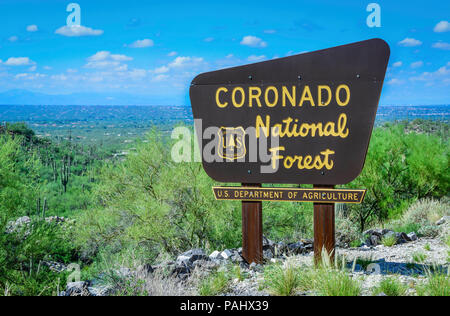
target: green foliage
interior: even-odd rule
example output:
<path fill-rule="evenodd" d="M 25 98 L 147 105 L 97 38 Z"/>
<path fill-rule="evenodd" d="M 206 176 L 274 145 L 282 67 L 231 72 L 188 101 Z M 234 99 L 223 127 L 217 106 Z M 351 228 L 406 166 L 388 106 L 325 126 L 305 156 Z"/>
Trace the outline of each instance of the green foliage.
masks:
<path fill-rule="evenodd" d="M 391 236 L 386 236 L 382 238 L 381 242 L 384 246 L 389 247 L 391 247 L 395 245 L 397 241 L 397 239 L 395 235 L 389 235 Z"/>
<path fill-rule="evenodd" d="M 349 187 L 366 187 L 368 191 L 363 204 L 351 206 L 353 218 L 359 222 L 361 231 L 376 220 L 381 223 L 389 219 L 398 218 L 407 207 L 410 201 L 427 197 L 441 197 L 449 192 L 450 175 L 448 171 L 449 163 L 449 143 L 434 135 L 411 133 L 406 134 L 405 126 L 400 124 L 394 125 L 388 124 L 381 128 L 377 128 L 373 133 L 364 169 L 360 176 L 351 183 Z"/>
<path fill-rule="evenodd" d="M 216 296 L 225 293 L 228 288 L 230 284 L 230 278 L 226 270 L 219 270 L 212 273 L 206 278 L 201 281 L 198 290 L 199 296 Z"/>
<path fill-rule="evenodd" d="M 412 258 L 414 262 L 419 263 L 424 263 L 427 258 L 427 255 L 421 252 L 415 252 L 414 254 L 413 252 Z"/>
<path fill-rule="evenodd" d="M 318 275 L 317 282 L 316 280 L 318 294 L 324 296 L 356 296 L 360 295 L 361 291 L 361 285 L 359 281 L 352 279 L 350 275 L 346 272 L 341 270 L 338 271 L 334 270 L 328 270 L 326 269 L 321 271 Z"/>
<path fill-rule="evenodd" d="M 373 290 L 374 295 L 379 295 L 377 294 L 383 293 L 388 296 L 405 296 L 407 289 L 407 287 L 394 277 L 387 277 L 380 281 L 379 285 L 375 288 Z"/>
<path fill-rule="evenodd" d="M 418 285 L 416 288 L 417 294 L 420 296 L 450 296 L 450 278 L 448 274 L 438 273 L 434 273 L 428 272 L 427 277 L 423 285 Z"/>
<path fill-rule="evenodd" d="M 301 269 L 288 260 L 284 265 L 277 264 L 267 267 L 264 272 L 264 285 L 272 295 L 281 296 L 291 296 L 296 294 L 303 286 L 304 289 L 304 280 L 302 277 Z"/>
<path fill-rule="evenodd" d="M 450 205 L 447 200 L 423 199 L 413 203 L 403 214 L 399 219 L 392 222 L 392 225 L 395 231 L 408 233 L 414 231 L 420 236 L 431 237 L 436 237 L 440 232 L 440 227 L 435 225 L 435 222 L 444 216 L 450 215 Z"/>

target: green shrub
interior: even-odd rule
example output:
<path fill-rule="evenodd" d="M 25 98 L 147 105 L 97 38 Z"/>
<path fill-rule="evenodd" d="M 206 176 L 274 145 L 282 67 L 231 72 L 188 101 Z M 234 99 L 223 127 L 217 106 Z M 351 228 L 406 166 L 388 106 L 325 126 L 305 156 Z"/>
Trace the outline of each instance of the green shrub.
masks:
<path fill-rule="evenodd" d="M 389 277 L 382 280 L 381 280 L 379 284 L 373 291 L 374 295 L 379 295 L 377 294 L 383 293 L 388 296 L 402 296 L 406 295 L 407 287 L 394 277 Z"/>
<path fill-rule="evenodd" d="M 319 295 L 326 296 L 356 296 L 360 295 L 361 291 L 361 285 L 359 281 L 352 279 L 350 275 L 345 271 L 341 270 L 327 269 L 319 269 L 316 275 L 316 289 Z"/>
<path fill-rule="evenodd" d="M 419 263 L 424 263 L 427 258 L 427 255 L 421 252 L 415 252 L 414 254 L 413 252 L 412 258 L 414 262 Z"/>
<path fill-rule="evenodd" d="M 202 281 L 199 286 L 198 292 L 200 296 L 216 296 L 225 292 L 229 287 L 230 283 L 230 279 L 226 271 L 220 269 L 219 271 L 211 273 L 207 278 Z"/>
<path fill-rule="evenodd" d="M 450 278 L 448 274 L 436 273 L 432 273 L 428 272 L 426 280 L 424 284 L 416 287 L 417 294 L 420 296 L 450 296 Z"/>
<path fill-rule="evenodd" d="M 305 271 L 303 271 L 292 262 L 289 259 L 284 265 L 278 264 L 273 265 L 265 269 L 264 274 L 265 286 L 272 295 L 281 296 L 291 296 L 296 294 L 300 290 L 305 290 L 311 286 L 305 284 L 306 279 L 305 276 Z"/>
<path fill-rule="evenodd" d="M 442 171 L 448 169 L 449 147 L 449 141 L 442 142 L 439 136 L 413 133 L 405 134 L 405 126 L 401 124 L 389 124 L 383 127 L 375 129 L 370 144 L 365 165 L 361 175 L 347 186 L 352 187 L 364 187 L 368 190 L 365 199 L 362 204 L 353 205 L 350 207 L 352 216 L 359 224 L 361 233 L 368 226 L 376 222 L 381 223 L 391 219 L 399 218 L 412 201 L 425 198 L 436 197 L 440 198 L 448 193 L 450 189 L 450 174 Z"/>
<path fill-rule="evenodd" d="M 395 235 L 389 235 L 391 236 L 386 236 L 382 238 L 381 242 L 384 246 L 388 247 L 392 247 L 393 246 L 397 243 L 397 239 Z"/>

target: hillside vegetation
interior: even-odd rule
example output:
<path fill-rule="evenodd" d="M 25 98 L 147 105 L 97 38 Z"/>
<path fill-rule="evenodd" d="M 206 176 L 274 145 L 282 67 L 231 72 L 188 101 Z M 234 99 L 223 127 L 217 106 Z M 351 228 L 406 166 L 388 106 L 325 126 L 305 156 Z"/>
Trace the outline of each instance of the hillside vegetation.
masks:
<path fill-rule="evenodd" d="M 70 138 L 58 143 L 36 137 L 33 131 L 23 124 L 13 124 L 0 131 L 0 289 L 10 295 L 55 295 L 64 288 L 69 271 L 57 273 L 50 263 L 79 264 L 82 278 L 89 278 L 117 267 L 157 263 L 176 256 L 184 251 L 195 248 L 210 250 L 240 247 L 241 241 L 241 203 L 216 201 L 211 191 L 214 182 L 205 174 L 200 163 L 175 163 L 170 159 L 171 140 L 156 131 L 150 132 L 123 161 L 113 158 L 113 154 L 96 147 L 72 143 Z M 337 230 L 340 244 L 360 245 L 365 230 L 372 227 L 389 225 L 402 232 L 414 232 L 425 235 L 432 234 L 435 217 L 427 218 L 425 210 L 417 206 L 416 216 L 406 210 L 419 201 L 439 201 L 444 207 L 436 216 L 447 214 L 450 179 L 449 164 L 449 124 L 429 121 L 387 123 L 375 129 L 371 141 L 364 170 L 360 176 L 345 187 L 369 189 L 362 205 L 337 205 Z M 313 206 L 309 203 L 264 202 L 264 235 L 273 240 L 291 242 L 312 237 Z M 26 215 L 31 221 L 16 221 Z"/>

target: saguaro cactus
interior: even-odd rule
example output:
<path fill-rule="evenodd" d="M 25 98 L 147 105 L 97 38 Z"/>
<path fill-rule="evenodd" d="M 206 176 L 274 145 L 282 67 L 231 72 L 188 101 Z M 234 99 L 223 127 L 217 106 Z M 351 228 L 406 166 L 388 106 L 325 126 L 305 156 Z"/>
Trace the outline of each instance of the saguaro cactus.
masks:
<path fill-rule="evenodd" d="M 64 193 L 68 192 L 67 191 L 67 187 L 70 177 L 71 159 L 69 155 L 64 155 L 62 162 L 60 175 L 61 181 L 62 187 L 63 185 Z"/>

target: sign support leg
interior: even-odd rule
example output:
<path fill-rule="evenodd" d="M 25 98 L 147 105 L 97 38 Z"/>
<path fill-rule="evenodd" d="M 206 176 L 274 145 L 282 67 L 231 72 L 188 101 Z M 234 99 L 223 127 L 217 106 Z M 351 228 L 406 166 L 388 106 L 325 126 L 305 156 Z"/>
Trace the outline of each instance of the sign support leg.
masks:
<path fill-rule="evenodd" d="M 250 202 L 246 201 L 242 201 L 242 255 L 247 263 L 262 263 L 263 259 L 263 244 L 262 221 L 262 201 L 254 201 Z M 252 187 L 261 187 L 261 184 L 243 184 L 243 186 Z"/>
<path fill-rule="evenodd" d="M 314 203 L 314 259 L 316 265 L 320 263 L 322 259 L 322 250 L 325 249 L 329 255 L 332 262 L 334 262 L 335 250 L 335 203 Z M 331 189 L 335 187 L 331 185 L 314 185 L 314 188 Z"/>

